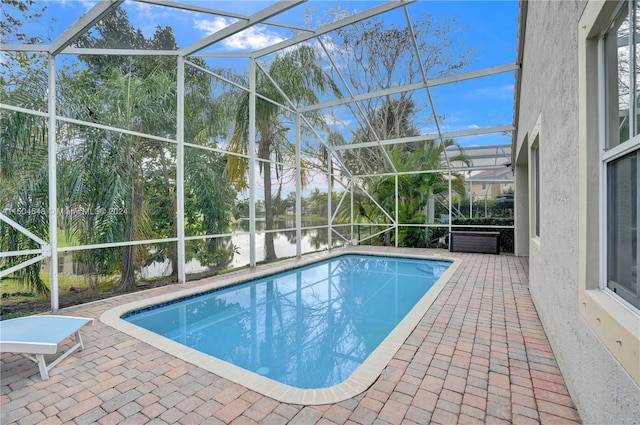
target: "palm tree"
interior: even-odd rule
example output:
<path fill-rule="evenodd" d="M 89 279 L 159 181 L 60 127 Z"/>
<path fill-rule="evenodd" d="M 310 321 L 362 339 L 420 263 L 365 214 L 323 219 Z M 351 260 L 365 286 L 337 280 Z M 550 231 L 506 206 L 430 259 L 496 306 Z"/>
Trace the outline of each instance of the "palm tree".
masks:
<path fill-rule="evenodd" d="M 46 119 L 33 115 L 15 111 L 5 110 L 0 115 L 0 212 L 46 241 L 49 235 L 48 168 L 48 132 Z M 47 111 L 47 85 L 46 62 L 32 57 L 7 53 L 8 63 L 3 64 L 9 71 L 0 78 L 0 102 L 41 111 Z M 0 251 L 17 251 L 41 248 L 38 244 L 1 220 L 0 222 Z M 41 263 L 37 262 L 13 273 L 23 284 L 39 294 L 49 294 L 49 288 L 40 276 Z M 34 256 L 16 256 L 0 259 L 0 267 L 11 267 L 32 258 Z M 0 25 L 2 37 L 18 29 L 20 25 L 13 28 L 4 24 Z"/>
<path fill-rule="evenodd" d="M 398 191 L 396 195 L 395 176 L 384 176 L 370 179 L 366 189 L 371 193 L 375 200 L 391 216 L 395 210 L 396 197 L 398 204 L 398 223 L 413 224 L 426 223 L 428 219 L 430 202 L 443 201 L 449 196 L 449 174 L 446 170 L 446 163 L 444 155 L 446 149 L 457 144 L 449 138 L 442 141 L 430 140 L 423 141 L 421 148 L 411 152 L 398 148 L 391 149 L 388 153 L 391 160 L 398 172 Z M 358 204 L 356 220 L 362 222 L 376 223 L 387 226 L 392 224 L 388 217 L 368 198 L 360 196 L 357 200 Z M 457 173 L 451 173 L 452 191 L 464 197 L 465 190 L 462 176 Z M 412 229 L 400 233 L 400 244 L 407 245 L 403 239 L 410 238 L 426 245 L 429 238 L 414 237 Z M 469 157 L 462 152 L 448 158 L 450 162 L 456 162 L 469 163 Z M 383 239 L 383 245 L 392 245 L 392 232 L 385 232 Z M 349 214 L 344 207 L 339 217 L 344 220 Z M 401 174 L 405 172 L 420 171 L 433 171 L 423 173 Z"/>
<path fill-rule="evenodd" d="M 315 50 L 305 44 L 276 56 L 269 66 L 268 72 L 278 86 L 296 106 L 318 102 L 318 93 L 333 92 L 335 96 L 340 96 L 339 89 L 318 63 Z M 272 170 L 276 173 L 276 180 L 283 169 L 281 165 L 272 166 L 271 161 L 276 160 L 280 163 L 294 161 L 291 157 L 294 153 L 287 140 L 288 128 L 285 123 L 285 112 L 278 106 L 259 97 L 256 102 L 256 150 L 259 160 L 259 165 L 264 181 L 265 224 L 267 230 L 273 229 L 273 196 L 272 191 L 273 177 Z M 245 154 L 254 147 L 248 147 L 249 139 L 248 122 L 249 112 L 249 93 L 244 93 L 239 100 L 233 133 L 229 143 L 229 150 Z M 226 170 L 227 177 L 239 192 L 247 187 L 248 159 L 234 155 L 229 155 Z M 283 95 L 265 75 L 259 73 L 256 80 L 257 92 L 280 104 L 286 104 L 287 100 Z M 274 246 L 272 233 L 265 233 L 265 257 L 267 261 L 277 258 Z M 320 123 L 320 116 L 310 117 L 314 123 Z"/>
<path fill-rule="evenodd" d="M 67 230 L 67 237 L 81 244 L 94 244 L 176 236 L 175 149 L 171 145 L 144 138 L 82 126 L 63 124 L 58 127 L 58 208 L 67 212 L 59 223 Z M 154 68 L 146 75 L 127 73 L 120 67 L 113 66 L 98 73 L 85 71 L 77 73 L 64 69 L 58 73 L 58 108 L 61 114 L 68 117 L 166 137 L 175 137 L 175 112 L 176 86 L 175 75 L 161 67 Z M 1 116 L 0 149 L 0 204 L 4 213 L 45 240 L 49 234 L 47 214 L 17 214 L 21 211 L 48 211 L 47 124 L 44 118 L 6 110 Z M 222 176 L 224 165 L 223 157 L 212 152 L 192 149 L 185 156 L 186 215 L 195 218 L 186 224 L 210 234 L 226 230 L 228 206 L 236 195 Z M 94 286 L 99 276 L 121 272 L 120 288 L 125 289 L 133 284 L 136 270 L 145 262 L 169 258 L 176 273 L 176 243 L 169 243 L 156 250 L 152 259 L 146 246 L 76 251 L 74 257 L 82 272 Z M 33 68 L 9 90 L 2 91 L 3 102 L 29 107 L 38 110 L 46 110 L 46 72 Z M 188 141 L 209 140 L 217 130 L 211 125 L 210 115 L 186 107 L 186 136 Z M 2 222 L 0 226 L 0 246 L 3 251 L 38 248 L 37 244 Z M 42 294 L 49 290 L 40 277 L 40 263 L 36 263 L 16 273 L 25 283 Z M 208 89 L 192 86 L 197 76 L 188 73 L 187 104 L 193 106 L 193 97 Z M 15 257 L 3 261 L 6 267 L 29 258 Z M 200 84 L 208 87 L 211 81 L 203 80 Z M 152 193 L 150 184 L 160 189 Z"/>
<path fill-rule="evenodd" d="M 153 159 L 164 158 L 165 154 L 161 144 L 143 137 L 86 127 L 78 127 L 61 134 L 60 143 L 67 146 L 67 160 L 74 163 L 66 182 L 67 204 L 77 211 L 80 207 L 89 214 L 74 214 L 69 221 L 78 241 L 82 244 L 90 244 L 151 239 L 152 227 L 148 201 L 145 197 L 145 176 L 153 170 Z M 110 73 L 103 72 L 102 79 L 85 70 L 79 77 L 67 76 L 61 79 L 71 89 L 61 103 L 68 117 L 90 119 L 116 127 L 142 133 L 150 133 L 152 128 L 161 133 L 169 133 L 171 122 L 175 127 L 175 116 L 171 117 L 172 106 L 175 101 L 175 83 L 169 74 L 159 70 L 143 77 L 124 73 L 120 68 L 112 67 Z M 120 265 L 121 275 L 119 289 L 127 289 L 133 285 L 136 271 L 142 263 L 146 248 L 142 246 L 126 246 L 121 249 Z M 96 264 L 94 254 L 101 255 L 99 251 L 86 253 L 85 263 Z M 91 103 L 84 103 L 83 99 L 91 99 Z M 79 109 L 76 105 L 84 105 L 86 109 Z M 101 274 L 99 269 L 89 273 Z"/>
<path fill-rule="evenodd" d="M 80 243 L 91 244 L 178 236 L 176 216 L 177 194 L 175 189 L 176 155 L 173 145 L 141 137 L 89 128 L 79 128 L 67 137 L 69 160 L 74 161 L 73 171 L 68 180 L 69 204 L 82 206 L 90 212 L 100 207 L 122 212 L 115 216 L 104 215 L 78 216 L 72 226 Z M 76 105 L 86 98 L 90 98 L 92 115 L 98 120 L 118 128 L 167 137 L 175 137 L 176 127 L 175 105 L 177 88 L 175 74 L 160 67 L 155 68 L 147 75 L 124 73 L 121 67 L 112 67 L 109 75 L 103 71 L 101 80 L 92 74 L 74 77 L 69 84 L 75 87 L 73 98 L 65 98 L 65 105 Z M 200 233 L 211 234 L 225 232 L 230 218 L 229 212 L 235 193 L 222 175 L 224 167 L 223 157 L 211 151 L 187 148 L 184 156 L 185 184 L 185 230 L 192 235 Z M 185 140 L 191 143 L 211 145 L 210 139 L 219 131 L 212 123 L 212 111 L 219 112 L 215 107 L 204 113 L 194 103 L 207 101 L 195 99 L 198 94 L 209 90 L 210 79 L 194 80 L 197 75 L 187 74 L 185 120 Z M 119 254 L 121 275 L 119 289 L 128 289 L 133 285 L 136 271 L 146 263 L 167 259 L 171 262 L 173 275 L 177 275 L 177 251 L 175 242 L 155 248 L 152 256 L 147 246 L 124 246 Z M 213 240 L 208 243 L 210 251 L 217 249 Z M 85 258 L 95 264 L 100 264 L 93 258 Z M 83 83 L 82 78 L 90 79 L 90 83 Z M 74 114 L 74 110 L 68 109 L 67 114 Z M 114 265 L 103 264 L 108 269 Z M 102 270 L 92 270 L 98 275 Z M 89 112 L 81 109 L 80 114 Z"/>
<path fill-rule="evenodd" d="M 70 202 L 76 205 L 92 205 L 123 212 L 116 217 L 95 217 L 91 220 L 77 223 L 73 228 L 81 234 L 80 243 L 101 243 L 177 236 L 176 152 L 173 145 L 141 137 L 92 129 L 80 129 L 81 137 L 68 138 L 75 166 L 69 181 Z M 63 102 L 68 116 L 137 132 L 170 138 L 176 138 L 176 111 L 177 91 L 176 58 L 167 57 L 80 56 L 88 68 L 78 75 L 68 75 L 69 85 L 74 88 Z M 223 163 L 221 155 L 187 147 L 184 158 L 185 182 L 185 223 L 187 234 L 225 232 L 229 221 L 228 208 L 235 194 L 222 177 Z M 222 109 L 210 97 L 212 83 L 210 75 L 189 66 L 185 73 L 185 140 L 191 143 L 212 145 L 210 141 L 227 127 L 229 120 L 221 116 Z M 127 47 L 155 49 L 177 49 L 172 27 L 158 27 L 149 40 L 131 25 L 125 11 L 119 10 L 99 23 L 95 32 L 81 37 L 76 43 L 83 47 Z M 173 276 L 177 276 L 177 244 L 173 242 L 155 248 L 153 256 L 145 246 L 127 246 L 120 249 L 120 289 L 127 289 L 133 285 L 136 271 L 146 262 L 170 260 Z M 206 67 L 204 61 L 193 59 L 199 66 Z"/>
<path fill-rule="evenodd" d="M 4 111 L 0 121 L 0 212 L 46 241 L 49 235 L 48 170 L 48 151 L 47 147 L 48 133 L 45 119 L 36 116 L 12 111 Z M 3 221 L 0 221 L 0 251 L 7 252 L 41 248 L 38 244 Z M 14 273 L 20 282 L 38 294 L 49 294 L 49 288 L 40 276 L 41 262 L 36 262 Z M 10 267 L 30 259 L 29 254 L 1 259 L 0 266 Z"/>

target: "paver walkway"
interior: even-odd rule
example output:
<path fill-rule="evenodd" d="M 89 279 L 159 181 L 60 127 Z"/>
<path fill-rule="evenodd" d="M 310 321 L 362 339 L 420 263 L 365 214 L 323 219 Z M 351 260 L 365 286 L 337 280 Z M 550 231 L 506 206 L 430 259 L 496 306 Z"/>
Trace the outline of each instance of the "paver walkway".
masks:
<path fill-rule="evenodd" d="M 51 370 L 51 380 L 41 381 L 36 364 L 19 355 L 3 354 L 1 358 L 1 424 L 141 424 L 145 423 L 190 424 L 362 424 L 574 424 L 580 421 L 528 292 L 527 259 L 506 255 L 455 254 L 440 250 L 414 250 L 406 251 L 459 257 L 464 260 L 449 283 L 376 382 L 364 394 L 333 405 L 305 406 L 280 403 L 176 358 L 99 322 L 84 331 L 85 350 L 76 353 Z M 185 285 L 174 285 L 62 310 L 61 314 L 100 318 L 100 314 L 116 305 L 201 284 L 191 281 Z"/>

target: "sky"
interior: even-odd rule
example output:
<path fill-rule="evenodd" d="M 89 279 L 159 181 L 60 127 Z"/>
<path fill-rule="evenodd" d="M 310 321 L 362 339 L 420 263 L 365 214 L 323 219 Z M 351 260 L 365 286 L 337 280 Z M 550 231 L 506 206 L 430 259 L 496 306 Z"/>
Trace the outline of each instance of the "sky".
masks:
<path fill-rule="evenodd" d="M 440 1 L 420 0 L 407 6 L 413 21 L 419 14 L 428 13 L 439 19 L 456 19 L 456 35 L 472 48 L 473 61 L 464 71 L 476 70 L 498 65 L 514 63 L 516 54 L 518 1 L 514 0 L 492 1 Z M 444 116 L 440 130 L 444 132 L 511 124 L 513 117 L 513 100 L 514 72 L 443 86 L 433 87 L 431 91 L 437 115 Z M 146 36 L 151 36 L 157 26 L 172 26 L 180 47 L 185 47 L 234 22 L 233 18 L 171 8 L 133 1 L 125 1 L 124 6 L 133 25 L 141 29 Z M 42 34 L 45 28 L 50 28 L 47 35 L 53 39 L 95 4 L 97 0 L 37 0 L 37 8 L 46 6 L 45 15 L 38 21 L 24 26 L 27 33 Z M 297 26 L 314 27 L 331 19 L 331 11 L 338 7 L 350 12 L 360 11 L 384 3 L 379 1 L 309 1 L 282 14 L 271 20 Z M 292 30 L 269 25 L 252 28 L 203 51 L 224 53 L 253 51 L 274 44 L 293 35 Z M 273 3 L 266 1 L 225 1 L 181 0 L 185 4 L 249 15 Z M 481 145 L 511 143 L 499 135 L 474 136 L 464 143 Z M 393 24 L 404 23 L 405 17 L 401 8 L 381 16 L 385 21 Z M 247 69 L 248 60 L 219 61 L 223 66 L 232 63 L 235 67 Z M 437 132 L 435 125 L 426 125 L 420 129 L 425 133 Z M 345 116 L 342 122 L 348 125 L 352 119 Z"/>
<path fill-rule="evenodd" d="M 472 49 L 472 61 L 463 71 L 478 70 L 494 66 L 516 63 L 518 0 L 488 1 L 440 1 L 420 0 L 407 6 L 412 20 L 425 13 L 432 14 L 438 21 L 455 19 L 454 34 Z M 447 85 L 432 87 L 430 91 L 437 115 L 444 117 L 439 126 L 442 132 L 459 131 L 512 124 L 515 76 L 513 71 L 501 74 Z M 151 36 L 157 26 L 173 26 L 179 47 L 185 47 L 234 22 L 233 18 L 191 11 L 187 11 L 128 0 L 123 6 L 134 26 L 141 29 L 147 37 Z M 47 7 L 44 15 L 40 20 L 25 24 L 26 36 L 46 33 L 49 39 L 54 39 L 95 4 L 97 0 L 37 0 L 36 7 Z M 384 3 L 379 1 L 308 1 L 270 20 L 297 26 L 313 27 L 332 20 L 331 13 L 338 7 L 349 12 L 361 11 Z M 293 30 L 272 25 L 262 25 L 254 27 L 203 51 L 222 53 L 255 51 L 293 36 Z M 269 1 L 226 1 L 178 0 L 184 4 L 248 15 L 256 12 L 274 3 Z M 480 146 L 512 143 L 510 135 L 490 134 L 456 139 L 462 146 Z M 401 8 L 381 16 L 385 23 L 401 25 L 406 21 Z M 222 63 L 246 71 L 249 63 L 246 59 L 225 59 Z M 337 113 L 343 127 L 353 126 L 354 117 L 348 113 Z M 425 118 L 425 124 L 419 128 L 423 134 L 437 132 L 436 127 Z M 416 96 L 428 105 L 427 91 L 422 90 Z M 431 108 L 425 108 L 425 114 L 432 114 Z M 338 51 L 336 61 L 340 61 Z"/>
<path fill-rule="evenodd" d="M 411 17 L 427 12 L 439 19 L 455 19 L 461 29 L 459 36 L 473 51 L 473 63 L 465 70 L 473 70 L 515 62 L 517 33 L 518 2 L 514 0 L 492 1 L 435 1 L 421 0 L 407 6 Z M 442 131 L 496 125 L 499 120 L 509 124 L 512 118 L 513 88 L 514 78 L 512 72 L 495 77 L 490 77 L 453 86 L 435 87 L 432 91 L 438 114 L 447 116 L 448 123 L 443 123 Z M 157 26 L 172 26 L 180 47 L 185 47 L 234 22 L 233 18 L 182 10 L 133 1 L 125 1 L 124 6 L 133 25 L 141 29 L 146 36 L 151 36 Z M 37 7 L 46 6 L 45 16 L 25 27 L 27 33 L 42 34 L 45 28 L 52 28 L 47 32 L 49 38 L 53 39 L 95 4 L 97 0 L 37 0 Z M 330 10 L 339 7 L 351 12 L 360 11 L 383 3 L 378 1 L 309 1 L 276 17 L 272 21 L 308 27 L 312 27 L 329 20 Z M 292 36 L 292 30 L 273 26 L 256 26 L 204 51 L 213 52 L 245 52 L 260 49 Z M 181 0 L 185 4 L 249 15 L 273 3 L 266 1 L 225 1 Z M 404 14 L 401 8 L 381 16 L 389 23 L 404 23 Z M 247 68 L 247 60 L 235 60 L 237 66 Z M 491 105 L 502 105 L 496 111 Z"/>

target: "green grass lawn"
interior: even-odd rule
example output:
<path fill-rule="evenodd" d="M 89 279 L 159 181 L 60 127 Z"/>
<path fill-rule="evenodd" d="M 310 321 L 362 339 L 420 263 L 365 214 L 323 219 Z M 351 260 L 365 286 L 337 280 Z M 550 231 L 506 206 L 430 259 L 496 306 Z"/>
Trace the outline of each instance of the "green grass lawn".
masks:
<path fill-rule="evenodd" d="M 26 286 L 22 285 L 18 279 L 10 278 L 4 278 L 0 280 L 0 311 L 2 320 L 50 311 L 50 295 L 39 295 L 34 293 Z M 58 287 L 60 299 L 67 299 L 67 301 L 75 297 L 79 297 L 90 298 L 93 294 L 101 292 L 107 293 L 115 289 L 117 282 L 113 279 L 100 279 L 96 288 L 92 291 L 90 290 L 89 283 L 83 276 L 73 275 L 72 276 L 60 274 L 58 276 Z M 50 278 L 50 273 L 41 272 L 40 275 L 44 282 L 49 286 Z"/>
<path fill-rule="evenodd" d="M 78 245 L 76 238 L 72 238 L 69 242 L 68 240 L 67 242 L 66 233 L 64 230 L 58 229 L 57 234 L 58 247 L 66 247 L 71 246 Z"/>
<path fill-rule="evenodd" d="M 58 276 L 58 286 L 60 291 L 81 290 L 88 287 L 87 282 L 83 276 L 73 275 L 69 276 L 60 274 Z M 21 284 L 18 279 L 10 278 L 5 278 L 0 281 L 0 294 L 8 293 L 9 294 L 20 292 L 30 292 L 29 288 Z M 50 279 L 50 273 L 41 272 L 40 275 L 42 279 L 48 286 Z M 108 283 L 110 287 L 112 282 L 104 281 L 99 284 L 99 288 Z M 46 299 L 50 297 L 46 295 L 42 297 Z"/>

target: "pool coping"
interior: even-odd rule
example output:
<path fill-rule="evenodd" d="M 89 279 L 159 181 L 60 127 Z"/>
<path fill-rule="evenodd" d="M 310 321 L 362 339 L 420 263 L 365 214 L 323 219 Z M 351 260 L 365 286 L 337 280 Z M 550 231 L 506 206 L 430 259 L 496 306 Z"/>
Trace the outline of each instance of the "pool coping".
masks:
<path fill-rule="evenodd" d="M 101 322 L 137 339 L 215 374 L 280 402 L 305 405 L 317 405 L 337 403 L 353 397 L 367 390 L 381 374 L 401 346 L 414 330 L 461 263 L 462 259 L 436 255 L 426 255 L 374 252 L 354 247 L 349 247 L 320 254 L 316 254 L 259 267 L 204 279 L 202 285 L 121 305 L 106 311 L 99 317 Z M 315 389 L 300 389 L 276 381 L 183 345 L 121 319 L 127 313 L 153 305 L 168 302 L 246 281 L 286 271 L 320 261 L 347 254 L 353 254 L 448 261 L 452 263 L 430 289 L 356 370 L 343 382 L 331 387 Z"/>

